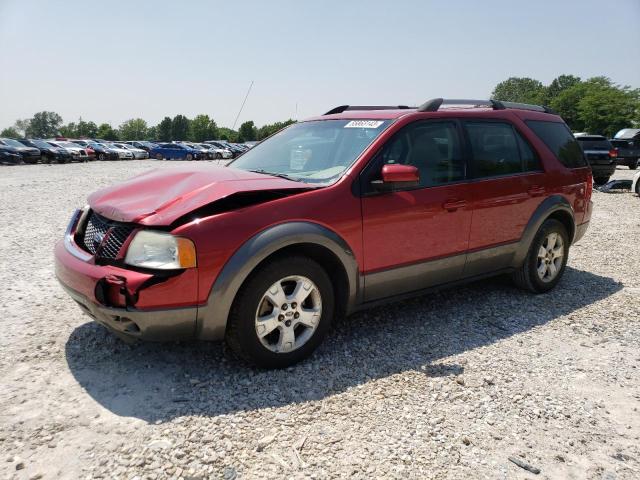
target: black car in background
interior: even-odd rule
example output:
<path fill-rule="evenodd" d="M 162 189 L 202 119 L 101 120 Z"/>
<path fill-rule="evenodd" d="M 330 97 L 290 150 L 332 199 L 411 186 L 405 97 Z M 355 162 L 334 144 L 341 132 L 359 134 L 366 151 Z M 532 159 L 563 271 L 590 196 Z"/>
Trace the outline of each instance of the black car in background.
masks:
<path fill-rule="evenodd" d="M 14 139 L 6 138 L 0 138 L 0 145 L 2 145 L 9 148 L 11 152 L 20 155 L 22 159 L 25 163 L 33 164 L 38 163 L 41 157 L 40 151 L 38 148 L 30 147 L 26 146 L 20 142 Z"/>
<path fill-rule="evenodd" d="M 0 145 L 0 164 L 5 165 L 19 165 L 24 163 L 20 154 L 14 152 L 14 150 L 4 145 Z"/>
<path fill-rule="evenodd" d="M 119 158 L 118 152 L 101 143 L 96 142 L 91 140 L 73 140 L 73 144 L 74 143 L 86 148 L 90 148 L 94 150 L 96 159 L 101 161 L 108 160 L 118 160 Z"/>
<path fill-rule="evenodd" d="M 636 169 L 640 163 L 640 129 L 634 129 L 628 128 L 620 130 L 610 142 L 617 152 L 617 163 L 621 165 L 626 165 L 632 170 Z"/>
<path fill-rule="evenodd" d="M 617 153 L 610 142 L 606 137 L 598 135 L 580 135 L 575 137 L 581 147 L 588 162 L 591 167 L 595 184 L 602 185 L 608 182 L 611 175 L 615 172 L 616 166 L 616 159 Z"/>
<path fill-rule="evenodd" d="M 62 148 L 52 146 L 47 141 L 36 139 L 20 139 L 19 142 L 26 146 L 39 149 L 41 156 L 41 161 L 48 163 L 66 163 L 72 161 L 72 156 L 68 151 Z"/>

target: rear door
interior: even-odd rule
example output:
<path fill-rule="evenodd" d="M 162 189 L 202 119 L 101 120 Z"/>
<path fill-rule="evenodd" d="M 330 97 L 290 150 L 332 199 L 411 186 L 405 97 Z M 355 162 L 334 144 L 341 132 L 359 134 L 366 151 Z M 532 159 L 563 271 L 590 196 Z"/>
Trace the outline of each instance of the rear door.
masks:
<path fill-rule="evenodd" d="M 470 158 L 472 180 L 470 184 L 470 189 L 473 215 L 470 228 L 469 251 L 465 268 L 465 276 L 473 276 L 507 267 L 512 259 L 516 244 L 520 239 L 529 220 L 537 207 L 547 194 L 541 162 L 531 146 L 509 121 L 470 120 L 463 122 Z"/>
<path fill-rule="evenodd" d="M 470 199 L 466 177 L 466 170 L 459 127 L 456 121 L 443 120 L 433 121 L 416 121 L 404 127 L 390 139 L 367 167 L 361 176 L 365 287 L 365 301 L 374 300 L 449 282 L 460 278 L 463 271 L 471 221 Z M 380 179 L 380 171 L 385 164 L 405 164 L 417 167 L 420 175 L 420 184 L 397 191 L 381 193 L 372 186 L 371 181 Z"/>

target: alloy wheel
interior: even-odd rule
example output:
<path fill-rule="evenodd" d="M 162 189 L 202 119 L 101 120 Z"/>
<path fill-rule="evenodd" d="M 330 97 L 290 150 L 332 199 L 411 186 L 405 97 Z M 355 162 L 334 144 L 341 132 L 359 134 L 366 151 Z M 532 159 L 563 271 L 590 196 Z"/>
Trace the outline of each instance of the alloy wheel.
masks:
<path fill-rule="evenodd" d="M 540 279 L 544 282 L 550 282 L 555 279 L 561 269 L 565 253 L 564 242 L 562 236 L 555 232 L 552 232 L 547 235 L 539 248 L 537 259 L 537 272 Z"/>
<path fill-rule="evenodd" d="M 313 335 L 320 321 L 322 313 L 322 302 L 320 292 L 314 282 L 303 276 L 294 275 L 286 277 L 272 284 L 263 295 L 256 310 L 255 321 L 255 330 L 258 337 L 263 346 L 275 353 L 286 353 L 296 350 L 304 345 Z"/>

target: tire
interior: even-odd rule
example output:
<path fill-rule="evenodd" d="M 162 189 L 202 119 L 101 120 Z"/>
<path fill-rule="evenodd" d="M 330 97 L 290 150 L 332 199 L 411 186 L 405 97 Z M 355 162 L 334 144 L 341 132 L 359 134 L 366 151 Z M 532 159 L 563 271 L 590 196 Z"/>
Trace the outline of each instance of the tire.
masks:
<path fill-rule="evenodd" d="M 193 155 L 191 154 L 186 154 L 185 159 L 185 160 L 190 161 L 194 160 L 193 159 Z"/>
<path fill-rule="evenodd" d="M 535 236 L 523 263 L 513 274 L 513 281 L 519 287 L 534 293 L 544 293 L 554 288 L 560 280 L 565 270 L 569 251 L 569 238 L 565 226 L 556 219 L 547 219 L 542 225 Z M 552 252 L 546 253 L 555 258 L 548 263 L 549 258 L 541 259 L 540 254 L 549 247 L 549 237 L 555 233 L 556 238 Z M 562 242 L 562 257 L 558 258 L 553 254 L 558 246 L 558 237 Z M 542 268 L 541 262 L 548 262 L 546 268 Z M 545 275 L 540 274 L 541 270 L 545 270 Z M 554 268 L 556 274 L 550 276 Z"/>
<path fill-rule="evenodd" d="M 218 152 L 216 152 L 214 157 L 217 161 L 218 160 L 222 159 L 222 154 Z"/>
<path fill-rule="evenodd" d="M 610 177 L 608 176 L 604 176 L 602 177 L 594 177 L 594 184 L 598 185 L 602 185 L 606 184 L 609 180 Z"/>
<path fill-rule="evenodd" d="M 162 154 L 161 153 L 157 153 L 155 156 L 156 160 L 163 160 L 164 158 Z"/>
<path fill-rule="evenodd" d="M 635 187 L 635 193 L 640 196 L 640 179 L 637 180 Z"/>
<path fill-rule="evenodd" d="M 98 156 L 98 160 L 100 161 L 104 161 L 105 159 L 105 154 L 103 153 L 99 153 Z"/>
<path fill-rule="evenodd" d="M 631 162 L 629 165 L 629 169 L 632 170 L 636 170 L 640 161 L 640 159 L 636 159 L 636 160 Z"/>
<path fill-rule="evenodd" d="M 249 277 L 236 296 L 229 316 L 225 341 L 229 346 L 241 359 L 254 366 L 261 368 L 283 368 L 294 364 L 308 357 L 318 347 L 329 329 L 334 312 L 334 293 L 331 281 L 324 269 L 316 262 L 306 257 L 295 256 L 291 257 L 275 259 L 260 267 Z M 275 288 L 276 293 L 269 295 L 286 303 L 287 307 L 276 308 L 266 297 Z M 290 297 L 295 286 L 305 284 L 310 291 L 296 297 Z M 294 299 L 306 298 L 299 306 Z M 260 336 L 258 332 L 259 327 L 266 333 Z M 298 318 L 306 318 L 306 322 L 301 324 Z M 285 341 L 292 338 L 292 342 Z"/>

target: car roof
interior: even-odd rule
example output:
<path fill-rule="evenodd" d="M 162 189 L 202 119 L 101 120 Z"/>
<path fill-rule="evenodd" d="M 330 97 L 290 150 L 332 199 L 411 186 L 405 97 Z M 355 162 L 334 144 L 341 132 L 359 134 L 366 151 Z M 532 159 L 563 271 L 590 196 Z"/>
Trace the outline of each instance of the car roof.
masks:
<path fill-rule="evenodd" d="M 584 140 L 590 141 L 601 140 L 607 140 L 607 138 L 603 136 L 599 135 L 581 135 L 576 137 L 577 141 Z"/>

